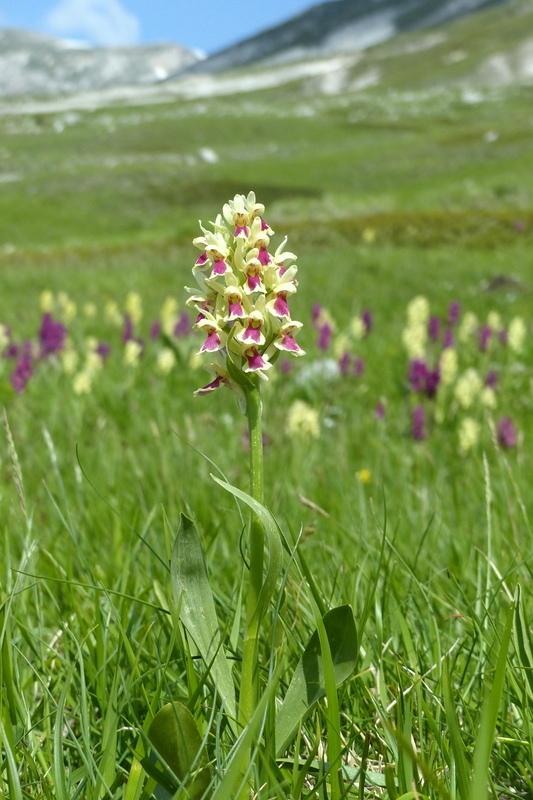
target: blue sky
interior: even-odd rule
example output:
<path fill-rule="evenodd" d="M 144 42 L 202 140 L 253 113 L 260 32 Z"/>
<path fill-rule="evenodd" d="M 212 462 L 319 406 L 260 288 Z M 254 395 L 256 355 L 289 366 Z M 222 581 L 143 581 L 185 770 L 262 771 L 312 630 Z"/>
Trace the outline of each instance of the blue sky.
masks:
<path fill-rule="evenodd" d="M 94 45 L 123 45 L 172 41 L 209 54 L 285 20 L 309 7 L 320 0 L 264 0 L 258 3 L 232 0 L 147 0 L 0 0 L 0 27 L 15 27 L 72 39 L 78 39 Z"/>

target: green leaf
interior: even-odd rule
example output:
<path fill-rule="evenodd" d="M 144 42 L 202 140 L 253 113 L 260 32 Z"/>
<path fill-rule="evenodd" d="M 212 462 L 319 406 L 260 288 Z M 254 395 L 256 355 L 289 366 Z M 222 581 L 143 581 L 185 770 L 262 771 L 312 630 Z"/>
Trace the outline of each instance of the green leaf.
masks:
<path fill-rule="evenodd" d="M 297 666 L 286 695 L 277 715 L 276 726 L 277 755 L 284 752 L 304 719 L 317 701 L 325 695 L 324 665 L 321 651 L 319 633 L 315 630 Z M 349 605 L 343 605 L 327 612 L 322 619 L 329 644 L 335 680 L 337 686 L 344 682 L 352 673 L 356 665 L 358 654 L 358 637 L 352 610 Z"/>
<path fill-rule="evenodd" d="M 269 561 L 255 612 L 255 617 L 261 620 L 267 608 L 282 570 L 283 554 L 283 549 L 279 529 L 274 517 L 268 509 L 248 494 L 226 482 L 222 481 L 212 474 L 213 480 L 233 495 L 247 504 L 260 520 L 264 530 L 269 549 Z"/>
<path fill-rule="evenodd" d="M 202 739 L 196 722 L 190 711 L 181 702 L 173 702 L 167 704 L 157 712 L 152 721 L 148 730 L 148 738 L 158 754 L 182 783 L 190 776 L 197 772 L 188 789 L 188 795 L 193 800 L 206 796 L 211 780 L 210 768 L 206 764 L 205 758 L 201 757 Z"/>
<path fill-rule="evenodd" d="M 236 717 L 236 705 L 234 684 L 230 667 L 222 646 L 214 602 L 200 540 L 196 527 L 192 521 L 182 514 L 179 529 L 175 539 L 171 561 L 171 582 L 174 601 L 179 611 L 180 620 L 195 643 L 206 664 L 210 666 L 210 673 L 229 716 L 233 721 Z"/>

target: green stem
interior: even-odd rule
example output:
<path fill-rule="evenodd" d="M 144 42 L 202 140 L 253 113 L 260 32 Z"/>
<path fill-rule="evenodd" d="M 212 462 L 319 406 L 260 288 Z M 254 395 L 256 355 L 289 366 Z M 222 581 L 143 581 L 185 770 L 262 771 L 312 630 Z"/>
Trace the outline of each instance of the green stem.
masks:
<path fill-rule="evenodd" d="M 246 625 L 243 649 L 239 711 L 240 722 L 244 725 L 249 721 L 256 706 L 259 694 L 258 647 L 258 637 L 261 620 L 255 612 L 263 583 L 264 533 L 263 525 L 257 515 L 252 514 L 250 525 L 249 554 L 249 580 L 246 601 Z M 262 406 L 257 378 L 251 388 L 247 390 L 247 410 L 250 450 L 250 460 L 251 496 L 260 503 L 264 503 L 263 481 Z"/>

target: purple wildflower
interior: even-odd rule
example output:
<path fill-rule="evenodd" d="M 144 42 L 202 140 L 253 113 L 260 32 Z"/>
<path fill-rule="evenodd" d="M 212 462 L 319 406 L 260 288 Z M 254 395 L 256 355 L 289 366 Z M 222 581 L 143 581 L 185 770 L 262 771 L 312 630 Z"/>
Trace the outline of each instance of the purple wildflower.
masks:
<path fill-rule="evenodd" d="M 425 415 L 424 408 L 419 405 L 414 408 L 412 412 L 412 421 L 411 430 L 413 438 L 418 441 L 424 440 L 426 438 L 425 425 Z"/>
<path fill-rule="evenodd" d="M 461 304 L 457 301 L 453 301 L 449 304 L 448 311 L 448 322 L 451 326 L 456 325 L 459 320 L 461 308 Z"/>
<path fill-rule="evenodd" d="M 150 332 L 150 339 L 155 340 L 159 338 L 161 333 L 161 323 L 158 319 L 151 323 Z"/>
<path fill-rule="evenodd" d="M 498 373 L 494 371 L 490 371 L 487 375 L 485 382 L 485 386 L 490 388 L 495 389 L 498 383 L 499 379 Z"/>
<path fill-rule="evenodd" d="M 40 357 L 44 358 L 55 353 L 59 352 L 64 348 L 66 333 L 66 328 L 60 321 L 54 320 L 51 314 L 47 313 L 43 315 L 40 331 L 39 329 Z"/>
<path fill-rule="evenodd" d="M 191 326 L 189 314 L 184 310 L 180 315 L 174 327 L 174 331 L 173 332 L 175 337 L 181 337 L 185 336 L 189 334 L 191 330 Z"/>
<path fill-rule="evenodd" d="M 133 323 L 131 318 L 129 314 L 126 314 L 124 320 L 124 326 L 122 338 L 123 342 L 130 341 L 133 337 Z"/>
<path fill-rule="evenodd" d="M 101 357 L 102 361 L 105 361 L 110 352 L 111 348 L 109 344 L 105 342 L 99 342 L 96 348 L 95 352 Z"/>
<path fill-rule="evenodd" d="M 428 334 L 430 339 L 434 342 L 438 341 L 440 334 L 440 329 L 441 323 L 439 317 L 435 316 L 431 316 L 428 323 Z"/>
<path fill-rule="evenodd" d="M 488 344 L 493 332 L 491 327 L 488 325 L 484 325 L 479 332 L 479 350 L 482 352 L 486 352 Z"/>
<path fill-rule="evenodd" d="M 453 348 L 455 344 L 455 337 L 453 332 L 451 328 L 447 328 L 444 332 L 443 341 L 443 349 Z"/>
<path fill-rule="evenodd" d="M 499 332 L 498 336 L 500 341 L 504 346 L 507 345 L 508 335 L 507 336 L 507 332 L 503 327 Z"/>
<path fill-rule="evenodd" d="M 281 362 L 280 367 L 281 365 L 281 371 L 283 374 L 287 374 L 291 372 L 294 366 L 292 361 L 288 359 L 283 359 Z"/>
<path fill-rule="evenodd" d="M 428 398 L 434 398 L 437 392 L 438 387 L 440 382 L 440 370 L 438 364 L 435 369 L 426 371 L 426 376 L 425 381 L 424 390 Z"/>
<path fill-rule="evenodd" d="M 327 350 L 330 346 L 332 334 L 332 328 L 330 324 L 326 322 L 319 327 L 319 334 L 318 338 L 317 343 L 318 348 L 322 350 Z"/>
<path fill-rule="evenodd" d="M 381 420 L 383 420 L 386 416 L 386 408 L 384 402 L 380 400 L 377 404 L 374 412 L 376 419 Z"/>
<path fill-rule="evenodd" d="M 371 310 L 364 310 L 361 315 L 362 320 L 365 328 L 365 334 L 367 335 L 371 332 L 373 325 L 373 316 Z"/>
<path fill-rule="evenodd" d="M 423 359 L 412 359 L 409 365 L 408 374 L 408 378 L 412 392 L 419 392 L 424 391 L 428 369 L 426 363 Z"/>
<path fill-rule="evenodd" d="M 361 376 L 365 370 L 365 363 L 364 359 L 360 357 L 356 357 L 354 363 L 354 375 L 357 377 Z"/>
<path fill-rule="evenodd" d="M 6 359 L 14 359 L 18 358 L 20 349 L 18 345 L 13 342 L 11 342 L 7 347 L 3 354 Z"/>
<path fill-rule="evenodd" d="M 317 324 L 322 312 L 322 305 L 318 303 L 317 303 L 313 305 L 312 312 L 312 321 L 313 325 L 317 326 Z"/>
<path fill-rule="evenodd" d="M 497 439 L 500 446 L 507 448 L 511 448 L 516 446 L 517 436 L 515 427 L 510 417 L 504 417 L 499 422 L 497 428 Z"/>
<path fill-rule="evenodd" d="M 24 392 L 27 384 L 33 375 L 33 364 L 30 355 L 26 353 L 17 362 L 14 372 L 11 374 L 10 379 L 12 385 L 15 391 L 20 394 Z"/>
<path fill-rule="evenodd" d="M 351 361 L 351 356 L 348 351 L 344 351 L 339 361 L 339 367 L 341 374 L 345 375 L 348 373 Z"/>

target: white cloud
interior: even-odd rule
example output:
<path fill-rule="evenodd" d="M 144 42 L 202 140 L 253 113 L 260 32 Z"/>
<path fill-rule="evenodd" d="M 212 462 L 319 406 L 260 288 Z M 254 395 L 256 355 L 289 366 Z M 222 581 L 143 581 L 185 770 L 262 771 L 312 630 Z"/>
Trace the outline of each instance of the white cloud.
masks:
<path fill-rule="evenodd" d="M 46 18 L 46 25 L 50 32 L 62 36 L 84 38 L 96 45 L 115 46 L 136 44 L 139 40 L 140 34 L 140 28 L 139 19 L 126 10 L 118 0 L 61 0 L 58 4 L 50 10 Z"/>

